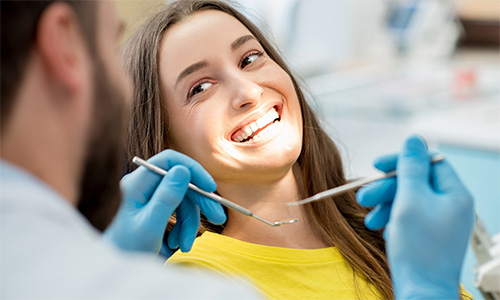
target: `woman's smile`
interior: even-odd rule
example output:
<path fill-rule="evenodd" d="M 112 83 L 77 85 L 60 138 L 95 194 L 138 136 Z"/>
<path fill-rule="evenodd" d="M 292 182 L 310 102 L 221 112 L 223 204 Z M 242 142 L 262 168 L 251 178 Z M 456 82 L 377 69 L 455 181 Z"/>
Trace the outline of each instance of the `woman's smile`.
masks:
<path fill-rule="evenodd" d="M 231 141 L 241 144 L 255 146 L 259 140 L 259 143 L 264 136 L 275 137 L 271 134 L 278 134 L 278 124 L 281 120 L 282 104 L 273 105 L 269 110 L 269 104 L 260 109 L 256 110 L 255 113 L 251 113 L 248 117 L 237 126 L 238 129 L 233 132 L 230 137 Z M 256 114 L 261 116 L 256 118 Z"/>

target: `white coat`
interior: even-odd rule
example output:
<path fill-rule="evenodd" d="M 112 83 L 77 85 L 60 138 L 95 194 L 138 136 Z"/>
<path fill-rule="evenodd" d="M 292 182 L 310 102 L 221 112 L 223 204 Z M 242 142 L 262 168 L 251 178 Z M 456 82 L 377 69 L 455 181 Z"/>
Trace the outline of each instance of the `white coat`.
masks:
<path fill-rule="evenodd" d="M 101 236 L 77 210 L 52 189 L 34 176 L 4 161 L 0 161 L 0 299 L 144 299 L 148 298 L 163 299 L 233 299 L 256 298 L 256 294 L 253 289 L 239 281 L 230 281 L 215 274 L 197 272 L 179 267 L 169 266 L 162 268 L 162 263 L 151 256 L 143 254 L 124 253 L 104 242 Z"/>

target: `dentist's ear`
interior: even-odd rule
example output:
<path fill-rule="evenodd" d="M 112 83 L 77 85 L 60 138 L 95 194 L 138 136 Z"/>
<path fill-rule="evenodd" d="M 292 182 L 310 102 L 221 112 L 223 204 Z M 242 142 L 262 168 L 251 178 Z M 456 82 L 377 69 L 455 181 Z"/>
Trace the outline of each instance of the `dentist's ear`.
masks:
<path fill-rule="evenodd" d="M 45 9 L 40 17 L 36 35 L 35 50 L 45 65 L 50 80 L 54 80 L 60 82 L 65 90 L 70 93 L 76 93 L 86 88 L 84 84 L 87 80 L 83 77 L 88 75 L 87 70 L 90 64 L 86 61 L 86 48 L 83 37 L 80 30 L 78 20 L 73 10 L 70 5 L 62 2 L 55 2 Z"/>

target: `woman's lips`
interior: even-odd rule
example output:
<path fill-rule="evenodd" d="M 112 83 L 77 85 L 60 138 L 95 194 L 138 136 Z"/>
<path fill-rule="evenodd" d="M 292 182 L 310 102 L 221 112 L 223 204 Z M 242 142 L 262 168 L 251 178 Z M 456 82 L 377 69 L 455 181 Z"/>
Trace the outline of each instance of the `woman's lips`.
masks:
<path fill-rule="evenodd" d="M 278 106 L 273 106 L 265 115 L 256 120 L 249 124 L 242 127 L 234 132 L 231 136 L 231 140 L 234 142 L 245 142 L 251 139 L 258 134 L 263 130 L 272 124 L 277 120 L 280 121 L 280 115 L 278 111 Z"/>

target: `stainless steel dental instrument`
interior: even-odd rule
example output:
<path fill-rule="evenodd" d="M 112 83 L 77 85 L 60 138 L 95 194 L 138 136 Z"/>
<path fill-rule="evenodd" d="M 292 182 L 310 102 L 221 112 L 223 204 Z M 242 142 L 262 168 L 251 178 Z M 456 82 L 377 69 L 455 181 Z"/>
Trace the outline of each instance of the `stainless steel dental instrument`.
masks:
<path fill-rule="evenodd" d="M 344 185 L 327 190 L 316 194 L 312 196 L 296 202 L 288 202 L 286 206 L 297 206 L 308 203 L 321 200 L 331 196 L 335 196 L 370 183 L 382 179 L 396 176 L 396 170 L 389 172 L 380 174 L 369 178 L 365 178 L 348 183 Z M 439 154 L 431 157 L 431 163 L 435 163 L 443 160 L 445 155 Z"/>
<path fill-rule="evenodd" d="M 205 191 L 190 182 L 188 188 L 197 192 L 223 205 L 240 213 L 254 218 L 264 223 L 273 227 L 294 223 L 299 221 L 298 218 L 286 221 L 281 221 L 271 222 L 255 215 L 249 210 L 214 193 L 210 193 Z M 131 161 L 137 165 L 142 166 L 160 175 L 164 175 L 167 174 L 167 171 L 144 160 L 136 156 Z"/>

